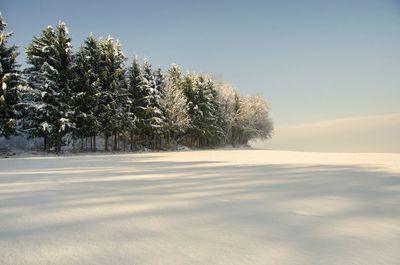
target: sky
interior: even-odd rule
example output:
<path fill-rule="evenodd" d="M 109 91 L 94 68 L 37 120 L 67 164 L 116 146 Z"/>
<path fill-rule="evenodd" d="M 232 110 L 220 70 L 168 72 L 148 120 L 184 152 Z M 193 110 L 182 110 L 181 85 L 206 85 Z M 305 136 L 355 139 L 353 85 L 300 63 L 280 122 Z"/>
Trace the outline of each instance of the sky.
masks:
<path fill-rule="evenodd" d="M 186 70 L 223 76 L 243 94 L 262 94 L 270 102 L 272 118 L 277 126 L 282 126 L 358 116 L 370 116 L 400 112 L 400 0 L 346 0 L 324 1 L 320 0 L 242 1 L 179 1 L 175 0 L 163 1 L 88 1 L 0 0 L 0 9 L 8 24 L 7 30 L 15 31 L 10 43 L 24 47 L 48 25 L 56 25 L 60 19 L 65 21 L 71 34 L 73 46 L 76 50 L 91 31 L 97 37 L 111 35 L 122 43 L 125 55 L 131 58 L 135 54 L 142 58 L 147 57 L 154 65 L 167 69 L 171 63 L 176 63 Z M 24 55 L 20 54 L 19 61 L 24 63 Z"/>

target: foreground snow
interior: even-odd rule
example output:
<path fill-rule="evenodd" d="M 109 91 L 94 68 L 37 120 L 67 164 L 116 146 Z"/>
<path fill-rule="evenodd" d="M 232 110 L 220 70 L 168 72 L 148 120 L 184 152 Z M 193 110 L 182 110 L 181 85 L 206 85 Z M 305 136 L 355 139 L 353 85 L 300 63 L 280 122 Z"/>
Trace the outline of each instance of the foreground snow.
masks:
<path fill-rule="evenodd" d="M 0 265 L 33 264 L 274 264 L 374 264 L 400 264 L 400 154 L 332 154 L 253 150 L 211 151 L 57 157 L 31 157 L 0 160 Z"/>

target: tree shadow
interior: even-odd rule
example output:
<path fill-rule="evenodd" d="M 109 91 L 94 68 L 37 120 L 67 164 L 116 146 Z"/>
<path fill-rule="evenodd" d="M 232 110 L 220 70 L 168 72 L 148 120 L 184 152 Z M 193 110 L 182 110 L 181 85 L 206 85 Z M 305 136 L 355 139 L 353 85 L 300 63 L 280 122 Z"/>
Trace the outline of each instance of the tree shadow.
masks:
<path fill-rule="evenodd" d="M 254 261 L 263 257 L 262 252 L 274 245 L 282 247 L 285 251 L 281 258 L 287 262 L 302 257 L 309 264 L 315 264 L 329 256 L 334 265 L 347 260 L 359 261 L 361 253 L 377 247 L 390 261 L 400 256 L 394 251 L 400 242 L 400 203 L 400 175 L 379 168 L 342 165 L 267 165 L 235 165 L 215 160 L 184 161 L 160 160 L 161 156 L 154 155 L 140 156 L 121 155 L 110 157 L 104 156 L 72 157 L 55 159 L 47 158 L 36 160 L 25 159 L 13 161 L 0 175 L 0 209 L 3 213 L 0 222 L 0 244 L 7 245 L 0 253 L 10 255 L 11 247 L 19 247 L 23 254 L 31 251 L 21 243 L 22 237 L 28 241 L 40 238 L 52 241 L 49 235 L 56 234 L 68 241 L 71 236 L 84 240 L 85 236 L 109 244 L 115 233 L 119 234 L 117 241 L 124 246 L 131 244 L 139 245 L 144 249 L 151 248 L 148 244 L 160 241 L 164 242 L 162 249 L 169 249 L 171 245 L 178 249 L 186 249 L 185 240 L 189 240 L 200 253 L 211 250 L 197 242 L 208 242 L 227 255 L 235 256 L 229 251 L 241 248 L 242 254 L 255 254 Z M 242 240 L 248 246 L 236 245 L 231 247 L 231 240 Z M 360 244 L 365 246 L 360 251 L 353 251 Z M 379 259 L 381 254 L 367 257 Z M 93 252 L 101 255 L 100 248 Z M 132 257 L 139 254 L 132 252 Z"/>

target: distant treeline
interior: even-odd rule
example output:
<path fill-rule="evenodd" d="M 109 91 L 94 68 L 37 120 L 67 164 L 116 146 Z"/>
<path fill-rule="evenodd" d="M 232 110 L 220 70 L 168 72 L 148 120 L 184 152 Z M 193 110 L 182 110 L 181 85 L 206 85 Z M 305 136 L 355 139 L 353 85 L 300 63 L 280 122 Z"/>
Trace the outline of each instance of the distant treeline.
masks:
<path fill-rule="evenodd" d="M 7 138 L 17 134 L 23 134 L 30 138 L 43 137 L 43 150 L 59 152 L 68 139 L 81 143 L 81 150 L 84 151 L 84 142 L 89 142 L 90 150 L 96 151 L 96 138 L 101 137 L 105 151 L 126 149 L 135 150 L 144 148 L 155 149 L 173 149 L 180 145 L 204 148 L 215 147 L 227 144 L 238 145 L 247 144 L 251 138 L 269 138 L 273 128 L 267 102 L 260 96 L 241 96 L 226 82 L 208 75 L 189 73 L 183 75 L 179 66 L 174 64 L 165 72 L 158 68 L 154 70 L 149 61 L 145 59 L 142 65 L 135 56 L 131 66 L 127 67 L 125 63 L 127 59 L 121 49 L 121 45 L 110 37 L 97 39 L 90 34 L 75 54 L 72 49 L 71 41 L 66 25 L 61 21 L 56 28 L 49 26 L 36 36 L 25 50 L 28 67 L 22 71 L 16 60 L 18 54 L 16 46 L 7 46 L 7 40 L 13 34 L 5 32 L 6 22 L 0 17 L 0 136 Z"/>

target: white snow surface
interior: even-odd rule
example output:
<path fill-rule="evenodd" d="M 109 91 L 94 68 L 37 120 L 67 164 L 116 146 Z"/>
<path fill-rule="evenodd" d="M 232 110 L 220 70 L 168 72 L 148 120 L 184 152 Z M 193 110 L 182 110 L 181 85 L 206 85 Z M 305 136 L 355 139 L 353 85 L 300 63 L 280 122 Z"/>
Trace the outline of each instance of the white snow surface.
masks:
<path fill-rule="evenodd" d="M 283 264 L 325 265 L 334 264 L 391 265 L 400 264 L 400 154 L 310 153 L 258 150 L 213 150 L 209 151 L 168 152 L 108 155 L 99 154 L 95 155 L 30 157 L 0 159 L 0 265 L 84 264 L 231 264 Z"/>

